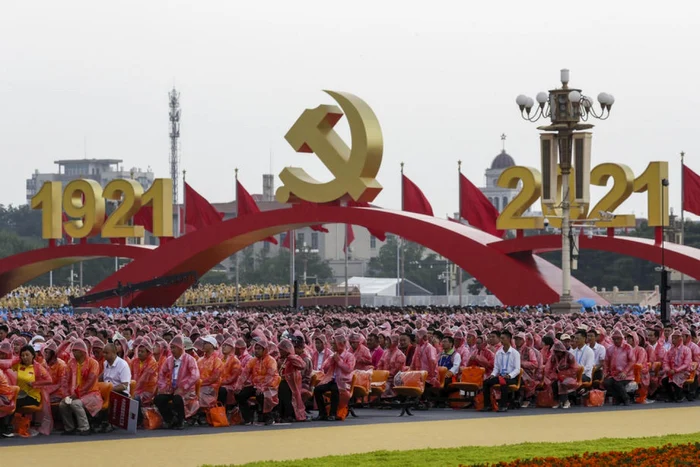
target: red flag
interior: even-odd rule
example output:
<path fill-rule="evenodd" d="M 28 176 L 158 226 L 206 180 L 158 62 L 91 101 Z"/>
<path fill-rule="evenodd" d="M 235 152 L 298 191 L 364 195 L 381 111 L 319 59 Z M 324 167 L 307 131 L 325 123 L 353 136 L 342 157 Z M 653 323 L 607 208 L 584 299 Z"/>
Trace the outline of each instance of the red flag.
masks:
<path fill-rule="evenodd" d="M 237 213 L 238 217 L 251 214 L 256 214 L 260 212 L 260 210 L 252 196 L 249 193 L 237 179 L 236 182 L 236 191 Z M 276 239 L 272 236 L 270 236 L 262 240 L 277 245 L 278 243 Z"/>
<path fill-rule="evenodd" d="M 371 235 L 378 239 L 378 240 L 382 242 L 386 241 L 386 233 L 378 231 L 372 229 L 368 229 Z M 347 205 L 351 207 L 371 207 L 369 203 L 365 202 L 360 202 L 352 200 L 349 200 Z"/>
<path fill-rule="evenodd" d="M 700 215 L 700 176 L 683 164 L 683 209 L 696 215 Z"/>
<path fill-rule="evenodd" d="M 186 205 L 185 224 L 188 225 L 188 231 L 190 225 L 198 229 L 219 223 L 223 218 L 223 213 L 219 213 L 208 201 L 193 189 L 185 181 L 185 201 Z"/>
<path fill-rule="evenodd" d="M 197 230 L 193 225 L 185 223 L 185 208 L 180 206 L 179 211 L 179 216 L 180 222 L 179 220 L 180 234 L 181 236 L 187 234 L 187 233 L 191 233 Z M 186 226 L 186 231 L 185 229 Z"/>
<path fill-rule="evenodd" d="M 434 215 L 431 205 L 423 193 L 409 178 L 402 174 L 403 210 L 405 211 L 432 216 Z"/>
<path fill-rule="evenodd" d="M 329 233 L 329 230 L 324 227 L 320 224 L 316 225 L 314 225 L 310 226 L 311 230 L 324 233 Z"/>
<path fill-rule="evenodd" d="M 142 206 L 136 214 L 134 215 L 133 220 L 134 225 L 138 225 L 143 226 L 146 231 L 153 233 L 153 210 L 151 206 Z"/>
<path fill-rule="evenodd" d="M 344 252 L 346 251 L 346 247 L 350 247 L 355 238 L 353 229 L 351 224 L 346 224 L 346 239 L 343 251 Z"/>
<path fill-rule="evenodd" d="M 283 240 L 282 239 L 281 247 L 289 249 L 291 249 L 291 231 L 287 231 L 285 236 Z"/>
<path fill-rule="evenodd" d="M 499 215 L 498 211 L 482 192 L 469 181 L 465 176 L 460 173 L 460 217 L 468 221 L 470 225 L 483 231 L 501 238 L 506 232 L 497 229 L 497 219 Z"/>

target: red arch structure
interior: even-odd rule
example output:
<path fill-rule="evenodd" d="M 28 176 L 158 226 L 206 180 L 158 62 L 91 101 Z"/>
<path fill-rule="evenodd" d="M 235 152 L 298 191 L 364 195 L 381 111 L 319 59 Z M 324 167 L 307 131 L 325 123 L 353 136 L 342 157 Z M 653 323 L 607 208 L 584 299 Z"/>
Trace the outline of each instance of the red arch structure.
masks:
<path fill-rule="evenodd" d="M 164 244 L 145 257 L 137 258 L 94 288 L 95 292 L 117 287 L 117 283 L 134 283 L 169 275 L 192 271 L 202 275 L 223 260 L 238 251 L 269 236 L 290 230 L 321 223 L 345 223 L 393 233 L 424 246 L 450 259 L 475 277 L 506 305 L 520 305 L 557 302 L 561 287 L 561 271 L 551 264 L 527 251 L 505 254 L 493 246 L 499 239 L 486 233 L 455 222 L 417 214 L 383 209 L 302 204 L 291 208 L 269 211 L 233 219 L 194 232 Z M 122 302 L 126 306 L 171 306 L 191 283 L 180 284 L 144 291 Z M 607 303 L 582 283 L 572 280 L 572 294 L 577 298 L 589 297 L 602 304 Z M 104 306 L 118 306 L 118 299 L 109 299 L 98 304 Z"/>
<path fill-rule="evenodd" d="M 86 260 L 105 257 L 122 257 L 134 260 L 142 258 L 152 252 L 156 248 L 152 246 L 105 244 L 74 244 L 57 247 L 51 247 L 28 251 L 8 257 L 0 259 L 0 296 L 4 296 L 12 290 L 33 279 L 54 269 Z"/>
<path fill-rule="evenodd" d="M 661 245 L 653 239 L 619 236 L 594 236 L 590 238 L 582 235 L 579 239 L 579 248 L 605 251 L 617 253 L 642 259 L 661 264 L 662 260 L 662 252 Z M 541 235 L 494 242 L 488 245 L 508 255 L 523 254 L 533 254 L 557 250 L 561 250 L 561 235 Z M 700 249 L 668 242 L 664 246 L 664 262 L 666 266 L 695 278 L 700 278 Z"/>

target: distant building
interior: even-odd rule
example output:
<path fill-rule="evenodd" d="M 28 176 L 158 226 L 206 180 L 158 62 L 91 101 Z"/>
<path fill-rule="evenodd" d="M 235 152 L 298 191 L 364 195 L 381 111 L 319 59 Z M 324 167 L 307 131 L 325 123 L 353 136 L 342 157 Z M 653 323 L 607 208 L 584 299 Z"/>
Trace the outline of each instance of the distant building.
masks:
<path fill-rule="evenodd" d="M 521 183 L 516 189 L 512 189 L 500 187 L 497 183 L 500 176 L 507 168 L 512 167 L 516 165 L 514 159 L 506 152 L 504 147 L 501 153 L 496 156 L 493 160 L 490 167 L 485 172 L 486 186 L 479 189 L 496 208 L 500 213 L 508 205 L 521 189 Z"/>
<path fill-rule="evenodd" d="M 46 181 L 60 181 L 64 187 L 68 182 L 78 179 L 90 179 L 98 182 L 103 188 L 111 181 L 115 179 L 127 179 L 132 178 L 137 181 L 147 190 L 152 184 L 154 179 L 154 174 L 149 167 L 145 172 L 139 168 L 123 169 L 121 159 L 72 159 L 53 162 L 58 165 L 58 173 L 40 173 L 37 169 L 26 181 L 26 197 L 28 204 Z"/>

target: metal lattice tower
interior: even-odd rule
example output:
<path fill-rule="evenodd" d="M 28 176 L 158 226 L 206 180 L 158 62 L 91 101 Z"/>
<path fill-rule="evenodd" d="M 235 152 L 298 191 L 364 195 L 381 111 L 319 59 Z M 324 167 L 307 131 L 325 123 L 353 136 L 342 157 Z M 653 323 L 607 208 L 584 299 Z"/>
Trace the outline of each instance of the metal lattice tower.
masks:
<path fill-rule="evenodd" d="M 171 143 L 169 161 L 173 190 L 173 202 L 176 206 L 178 203 L 179 169 L 180 156 L 179 151 L 180 121 L 181 112 L 179 99 L 180 94 L 174 87 L 169 94 L 169 99 L 170 141 Z"/>

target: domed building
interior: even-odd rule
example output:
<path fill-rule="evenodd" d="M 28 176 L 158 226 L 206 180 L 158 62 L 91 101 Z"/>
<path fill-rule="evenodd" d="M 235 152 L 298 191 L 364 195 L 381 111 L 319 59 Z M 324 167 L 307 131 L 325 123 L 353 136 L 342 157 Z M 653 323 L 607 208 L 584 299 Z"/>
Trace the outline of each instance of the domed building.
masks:
<path fill-rule="evenodd" d="M 494 158 L 489 168 L 485 171 L 486 187 L 479 188 L 482 192 L 497 209 L 500 213 L 510 203 L 520 190 L 520 183 L 517 189 L 511 189 L 499 187 L 497 182 L 502 172 L 508 168 L 516 165 L 513 157 L 506 152 L 504 143 L 502 151 Z M 501 135 L 501 139 L 505 143 L 505 135 Z"/>

